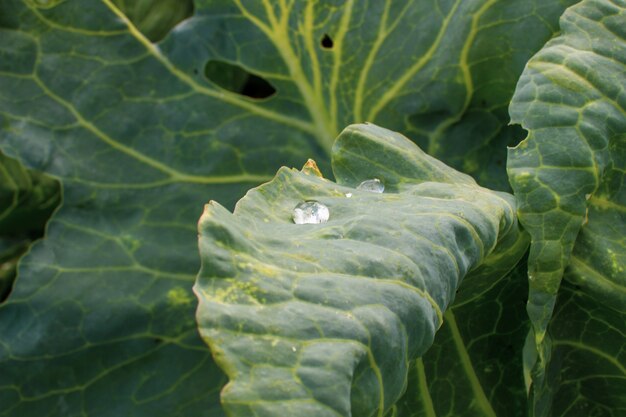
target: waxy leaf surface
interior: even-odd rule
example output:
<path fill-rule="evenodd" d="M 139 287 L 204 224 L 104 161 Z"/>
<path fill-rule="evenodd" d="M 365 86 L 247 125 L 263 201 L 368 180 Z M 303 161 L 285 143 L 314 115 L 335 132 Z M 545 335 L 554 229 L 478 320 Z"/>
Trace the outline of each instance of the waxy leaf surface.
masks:
<path fill-rule="evenodd" d="M 310 161 L 301 172 L 283 167 L 272 181 L 252 190 L 237 204 L 234 214 L 213 201 L 207 205 L 199 223 L 202 266 L 195 289 L 199 299 L 198 320 L 201 332 L 230 381 L 222 392 L 222 404 L 231 416 L 384 416 L 405 391 L 410 363 L 429 349 L 436 331 L 448 317 L 448 326 L 457 327 L 453 316 L 444 314 L 463 279 L 492 282 L 512 268 L 526 249 L 527 240 L 518 227 L 512 196 L 479 187 L 473 180 L 423 153 L 416 145 L 399 134 L 371 125 L 352 125 L 339 136 L 333 150 L 333 168 L 337 183 L 322 178 Z M 293 208 L 303 201 L 317 201 L 330 209 L 330 220 L 321 224 L 293 224 Z M 385 186 L 384 194 L 355 189 L 361 181 L 378 177 Z"/>

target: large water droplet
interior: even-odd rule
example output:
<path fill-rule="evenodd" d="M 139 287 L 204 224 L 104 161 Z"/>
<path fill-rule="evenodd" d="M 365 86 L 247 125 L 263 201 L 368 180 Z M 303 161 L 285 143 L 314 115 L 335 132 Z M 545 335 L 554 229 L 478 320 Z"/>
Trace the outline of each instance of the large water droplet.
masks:
<path fill-rule="evenodd" d="M 328 207 L 316 201 L 310 200 L 299 203 L 293 210 L 293 221 L 297 224 L 318 224 L 327 222 L 329 218 L 329 211 Z"/>
<path fill-rule="evenodd" d="M 357 189 L 364 191 L 372 192 L 377 193 L 383 193 L 384 189 L 385 189 L 384 185 L 379 179 L 375 178 L 374 179 L 366 180 L 360 183 L 357 187 Z"/>

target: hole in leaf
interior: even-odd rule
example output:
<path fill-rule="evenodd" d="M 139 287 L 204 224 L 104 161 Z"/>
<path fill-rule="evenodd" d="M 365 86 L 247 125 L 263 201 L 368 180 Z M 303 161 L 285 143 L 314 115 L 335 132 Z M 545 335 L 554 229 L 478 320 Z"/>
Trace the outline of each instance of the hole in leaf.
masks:
<path fill-rule="evenodd" d="M 321 44 L 322 48 L 327 49 L 332 49 L 334 44 L 332 39 L 328 34 L 324 34 L 323 39 L 322 37 Z"/>
<path fill-rule="evenodd" d="M 268 81 L 256 75 L 249 72 L 240 66 L 217 60 L 210 60 L 205 67 L 205 75 L 209 80 L 222 88 L 232 92 L 256 99 L 262 99 L 267 98 L 275 94 L 276 90 Z"/>

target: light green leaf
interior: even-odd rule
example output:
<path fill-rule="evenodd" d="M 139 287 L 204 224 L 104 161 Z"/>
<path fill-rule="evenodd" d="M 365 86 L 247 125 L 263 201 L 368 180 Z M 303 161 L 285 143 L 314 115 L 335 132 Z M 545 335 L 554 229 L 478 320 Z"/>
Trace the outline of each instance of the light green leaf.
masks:
<path fill-rule="evenodd" d="M 202 266 L 195 289 L 199 299 L 198 318 L 201 333 L 212 349 L 216 360 L 231 379 L 222 392 L 222 404 L 232 416 L 382 416 L 394 406 L 406 387 L 409 364 L 429 349 L 436 331 L 447 318 L 449 327 L 457 329 L 453 314 L 445 312 L 463 278 L 472 271 L 492 280 L 513 267 L 526 248 L 526 239 L 518 227 L 511 196 L 481 188 L 469 177 L 428 156 L 407 139 L 398 134 L 372 125 L 356 125 L 348 127 L 338 138 L 333 150 L 333 168 L 338 183 L 323 179 L 307 167 L 301 172 L 283 167 L 272 181 L 250 191 L 237 205 L 233 215 L 214 201 L 207 205 L 199 223 Z M 311 200 L 326 205 L 331 213 L 327 223 L 310 225 L 293 224 L 293 208 L 301 202 Z M 354 189 L 363 180 L 379 178 L 386 187 L 383 194 Z M 495 265 L 496 277 L 486 276 L 482 264 Z M 506 247 L 510 256 L 499 256 L 498 245 Z"/>
<path fill-rule="evenodd" d="M 547 44 L 529 63 L 519 82 L 510 110 L 513 122 L 519 123 L 530 132 L 528 137 L 509 153 L 508 171 L 519 205 L 520 219 L 532 236 L 529 264 L 530 288 L 528 310 L 535 329 L 535 340 L 539 355 L 533 369 L 536 415 L 548 415 L 550 400 L 544 397 L 550 389 L 544 379 L 551 349 L 549 340 L 544 340 L 563 273 L 569 264 L 569 279 L 582 287 L 599 302 L 607 303 L 620 312 L 626 304 L 626 132 L 626 35 L 624 23 L 626 19 L 626 5 L 624 1 L 587 0 L 567 10 L 561 19 L 562 34 Z"/>
<path fill-rule="evenodd" d="M 22 263 L 15 291 L 0 311 L 0 415 L 23 416 L 53 413 L 64 415 L 219 415 L 216 398 L 223 379 L 195 331 L 191 287 L 198 265 L 195 225 L 199 207 L 211 197 L 230 207 L 251 186 L 269 179 L 280 165 L 298 166 L 311 156 L 327 167 L 331 142 L 345 125 L 366 119 L 405 132 L 441 158 L 465 169 L 485 183 L 504 189 L 504 146 L 518 130 L 507 127 L 506 106 L 525 62 L 556 30 L 556 19 L 568 2 L 483 0 L 455 1 L 420 0 L 409 2 L 351 0 L 295 1 L 196 1 L 194 13 L 156 45 L 143 36 L 141 18 L 125 8 L 140 28 L 134 27 L 110 0 L 1 0 L 0 11 L 0 148 L 22 162 L 62 180 L 65 204 L 51 221 L 46 239 L 35 246 Z M 273 96 L 258 101 L 206 78 L 215 62 L 227 63 L 270 83 L 277 90 Z M 326 34 L 332 41 L 332 48 L 320 45 Z M 101 362 L 104 353 L 113 360 Z"/>

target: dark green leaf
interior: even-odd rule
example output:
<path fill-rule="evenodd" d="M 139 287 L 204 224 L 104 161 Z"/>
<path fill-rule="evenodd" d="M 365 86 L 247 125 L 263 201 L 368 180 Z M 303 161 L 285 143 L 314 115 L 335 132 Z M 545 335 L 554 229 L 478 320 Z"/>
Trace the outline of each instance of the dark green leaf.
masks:
<path fill-rule="evenodd" d="M 538 357 L 533 371 L 535 412 L 539 415 L 549 415 L 550 403 L 549 393 L 558 388 L 546 386 L 545 374 L 551 354 L 550 341 L 545 339 L 563 272 L 569 264 L 569 279 L 582 287 L 591 295 L 621 312 L 626 304 L 626 133 L 626 25 L 626 5 L 625 1 L 586 0 L 565 12 L 561 20 L 562 34 L 547 44 L 529 63 L 519 83 L 510 109 L 513 121 L 520 124 L 529 131 L 528 137 L 509 153 L 509 175 L 519 203 L 520 219 L 532 236 L 529 264 L 530 291 L 528 311 L 534 326 Z"/>
<path fill-rule="evenodd" d="M 526 264 L 521 262 L 511 273 L 488 288 L 468 299 L 464 293 L 476 286 L 477 282 L 468 276 L 461 286 L 455 302 L 444 315 L 444 324 L 437 333 L 433 345 L 425 355 L 411 364 L 407 391 L 398 404 L 398 417 L 481 417 L 492 416 L 527 417 L 527 398 L 522 365 L 522 349 L 529 325 L 525 311 L 525 295 L 527 291 Z"/>
<path fill-rule="evenodd" d="M 541 404 L 546 408 L 551 407 L 551 417 L 576 417 L 583 416 L 606 417 L 616 417 L 626 415 L 626 352 L 624 348 L 626 315 L 624 308 L 616 310 L 602 300 L 597 299 L 581 288 L 564 281 L 555 309 L 554 316 L 549 326 L 551 359 L 546 372 L 547 383 L 540 388 L 549 391 L 539 397 L 551 399 L 551 404 Z"/>
<path fill-rule="evenodd" d="M 200 330 L 230 381 L 221 394 L 225 409 L 233 416 L 383 416 L 398 400 L 406 387 L 409 364 L 431 347 L 435 332 L 446 319 L 455 339 L 461 338 L 453 314 L 445 311 L 466 274 L 478 273 L 481 278 L 494 280 L 513 267 L 526 248 L 527 240 L 518 227 L 511 196 L 479 187 L 471 178 L 428 156 L 402 135 L 371 125 L 349 126 L 338 138 L 333 150 L 333 167 L 337 183 L 321 178 L 310 166 L 303 171 L 281 168 L 274 180 L 249 192 L 237 205 L 233 215 L 214 201 L 207 205 L 199 224 L 202 267 L 195 290 L 200 302 L 198 312 Z M 293 224 L 293 208 L 301 202 L 312 200 L 327 205 L 331 215 L 327 223 L 310 225 Z M 383 194 L 354 189 L 362 181 L 378 177 L 386 186 Z M 509 256 L 501 256 L 498 246 L 504 246 Z M 479 267 L 488 264 L 493 277 Z M 471 368 L 469 356 L 462 359 Z"/>

